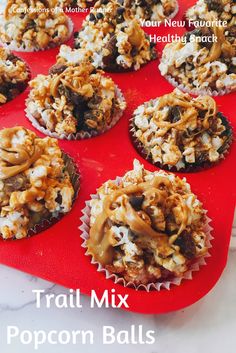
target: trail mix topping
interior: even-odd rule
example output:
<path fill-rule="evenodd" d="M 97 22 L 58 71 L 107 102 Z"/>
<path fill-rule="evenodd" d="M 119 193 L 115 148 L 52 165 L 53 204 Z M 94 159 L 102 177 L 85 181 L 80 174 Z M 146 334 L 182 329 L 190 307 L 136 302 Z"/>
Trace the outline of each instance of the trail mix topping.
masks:
<path fill-rule="evenodd" d="M 51 75 L 38 75 L 35 79 L 30 82 L 31 89 L 27 105 L 27 110 L 38 122 L 43 127 L 52 132 L 56 132 L 59 136 L 64 135 L 68 136 L 77 132 L 103 132 L 111 123 L 113 118 L 124 110 L 126 105 L 124 101 L 118 94 L 117 88 L 111 78 L 105 77 L 102 71 L 96 71 L 92 64 L 85 62 L 78 66 L 70 66 L 56 65 L 51 70 Z"/>
<path fill-rule="evenodd" d="M 215 18 L 223 21 L 227 21 L 229 26 L 231 26 L 236 25 L 236 17 L 235 19 L 236 11 L 236 4 L 235 0 L 198 0 L 194 6 L 188 9 L 186 13 L 186 17 L 189 19 L 196 20 L 207 20 L 210 12 Z"/>
<path fill-rule="evenodd" d="M 145 103 L 136 109 L 133 116 L 133 120 L 134 136 L 141 145 L 144 150 L 146 155 L 154 162 L 162 166 L 175 167 L 178 169 L 185 168 L 190 165 L 201 165 L 208 162 L 214 162 L 218 161 L 231 141 L 232 137 L 232 131 L 227 121 L 218 110 L 215 100 L 209 96 L 201 96 L 194 98 L 187 94 L 182 93 L 180 90 L 176 89 L 171 93 Z"/>
<path fill-rule="evenodd" d="M 75 33 L 75 46 L 78 50 L 71 51 L 69 47 L 67 52 L 64 47 L 59 56 L 66 61 L 74 63 L 81 57 L 89 57 L 92 63 L 97 67 L 110 71 L 115 71 L 132 69 L 137 70 L 143 65 L 156 57 L 155 51 L 147 36 L 140 26 L 139 21 L 134 18 L 130 10 L 120 5 L 116 0 L 110 1 L 98 1 L 84 22 L 80 32 Z"/>
<path fill-rule="evenodd" d="M 55 11 L 56 1 L 54 0 L 8 0 L 7 3 L 4 14 L 0 16 L 0 41 L 6 45 L 8 45 L 16 50 L 41 50 L 58 45 L 66 41 L 70 37 L 69 21 L 68 17 L 61 11 Z"/>
<path fill-rule="evenodd" d="M 56 140 L 48 137 L 43 139 L 37 137 L 33 132 L 22 127 L 5 128 L 0 131 L 0 234 L 4 239 L 15 238 L 19 239 L 27 236 L 28 230 L 36 224 L 39 224 L 41 219 L 56 215 L 69 212 L 71 208 L 74 194 L 74 190 L 68 173 L 65 169 L 62 153 Z"/>
<path fill-rule="evenodd" d="M 227 41 L 235 48 L 236 46 L 235 37 L 236 39 L 236 4 L 235 0 L 199 0 L 195 5 L 187 11 L 186 15 L 186 19 L 196 21 L 200 24 L 208 21 L 211 19 L 222 22 L 228 24 L 224 28 L 226 29 L 224 34 Z M 236 72 L 234 69 L 234 73 Z"/>
<path fill-rule="evenodd" d="M 119 184 L 113 181 L 108 181 L 98 189 L 98 199 L 91 200 L 90 236 L 87 243 L 89 253 L 111 273 L 123 278 L 128 282 L 131 281 L 137 285 L 155 282 L 181 276 L 186 272 L 193 261 L 207 252 L 205 227 L 206 219 L 202 205 L 191 191 L 190 187 L 186 180 L 161 171 L 149 172 L 136 160 L 134 164 L 134 169 L 125 174 Z"/>
<path fill-rule="evenodd" d="M 5 103 L 13 99 L 18 95 L 26 88 L 30 75 L 29 71 L 26 64 L 20 59 L 13 54 L 8 50 L 0 47 L 0 106 Z"/>
<path fill-rule="evenodd" d="M 177 0 L 154 0 L 156 1 L 150 0 L 119 0 L 119 3 L 123 6 L 127 8 L 130 8 L 132 13 L 135 17 L 135 18 L 144 20 L 163 21 L 166 19 L 173 17 L 177 12 L 178 10 L 178 4 Z"/>
<path fill-rule="evenodd" d="M 212 28 L 201 28 L 185 34 L 186 43 L 182 42 L 167 44 L 164 49 L 159 68 L 163 76 L 169 76 L 175 80 L 176 85 L 182 85 L 188 91 L 199 92 L 203 92 L 211 95 L 217 93 L 222 94 L 236 90 L 236 38 L 226 38 L 224 27 L 213 26 Z M 203 41 L 203 38 L 212 38 L 213 34 L 217 40 L 213 42 L 206 40 Z"/>

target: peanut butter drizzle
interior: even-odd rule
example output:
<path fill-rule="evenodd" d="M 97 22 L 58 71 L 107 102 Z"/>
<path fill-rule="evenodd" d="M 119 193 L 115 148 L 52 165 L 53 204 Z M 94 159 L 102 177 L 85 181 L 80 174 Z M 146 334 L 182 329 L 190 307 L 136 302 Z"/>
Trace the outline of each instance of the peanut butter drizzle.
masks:
<path fill-rule="evenodd" d="M 224 27 L 214 26 L 212 27 L 213 33 L 217 38 L 217 41 L 213 43 L 212 48 L 211 46 L 210 52 L 206 59 L 202 62 L 204 63 L 216 61 L 221 55 L 222 50 L 222 46 L 224 42 L 226 42 L 225 36 L 224 33 L 225 30 Z"/>
<path fill-rule="evenodd" d="M 194 117 L 197 118 L 198 113 L 197 109 L 202 110 L 206 110 L 206 114 L 202 123 L 203 129 L 196 134 L 201 133 L 209 128 L 210 124 L 209 122 L 209 118 L 215 116 L 217 112 L 217 108 L 215 100 L 212 97 L 208 96 L 201 97 L 201 101 L 192 100 L 190 96 L 179 97 L 174 93 L 167 94 L 159 98 L 158 103 L 158 111 L 165 107 L 172 107 L 176 106 L 184 108 L 184 111 L 180 113 L 181 117 L 176 123 L 172 123 L 166 120 L 162 120 L 158 117 L 155 122 L 159 128 L 165 128 L 165 132 L 172 128 L 177 128 L 182 130 L 186 130 L 186 122 L 190 120 Z"/>
<path fill-rule="evenodd" d="M 103 208 L 101 213 L 97 217 L 90 230 L 90 236 L 87 242 L 88 251 L 97 261 L 103 265 L 109 264 L 113 261 L 114 249 L 112 245 L 112 241 L 109 230 L 104 230 L 108 219 L 115 215 L 116 210 L 112 210 L 111 207 L 118 197 L 122 195 L 128 195 L 147 191 L 151 188 L 154 188 L 159 194 L 164 192 L 159 188 L 162 183 L 170 190 L 172 187 L 171 183 L 166 177 L 156 176 L 150 181 L 141 183 L 137 185 L 133 185 L 114 191 L 114 193 L 105 197 L 103 201 Z M 129 226 L 130 230 L 143 239 L 147 237 L 155 240 L 157 246 L 169 246 L 169 239 L 167 235 L 156 231 L 139 216 L 129 203 L 128 199 L 123 199 L 123 213 L 119 212 L 119 219 L 121 216 L 123 224 Z M 184 216 L 184 224 L 181 225 L 180 229 L 181 233 L 186 226 L 187 219 Z M 164 194 L 159 196 L 163 199 L 165 199 Z"/>
<path fill-rule="evenodd" d="M 66 87 L 67 87 L 76 93 L 80 94 L 81 92 L 81 88 L 83 85 L 84 78 L 86 78 L 93 69 L 92 65 L 88 65 L 84 66 L 80 65 L 82 66 L 70 67 L 69 67 L 60 74 L 58 75 L 59 74 L 54 75 L 54 76 L 51 83 L 50 84 L 50 93 L 53 97 L 57 97 L 59 96 L 58 87 L 61 83 Z M 74 77 L 75 79 L 76 77 L 78 87 L 74 87 L 73 82 Z M 79 73 L 75 75 L 74 71 L 79 71 Z M 66 76 L 70 76 L 70 79 L 66 78 Z"/>
<path fill-rule="evenodd" d="M 22 129 L 21 127 L 16 127 L 12 128 L 8 128 L 4 129 L 0 132 L 0 159 L 8 165 L 0 165 L 0 180 L 4 180 L 11 177 L 16 175 L 26 170 L 39 158 L 42 153 L 41 149 L 38 145 L 34 145 L 32 155 L 23 146 L 11 147 L 11 141 L 13 137 L 18 131 Z"/>
<path fill-rule="evenodd" d="M 130 43 L 134 46 L 140 50 L 145 40 L 145 36 L 144 33 L 139 25 L 138 21 L 134 20 L 132 23 L 132 26 L 130 30 L 130 33 L 128 33 Z"/>

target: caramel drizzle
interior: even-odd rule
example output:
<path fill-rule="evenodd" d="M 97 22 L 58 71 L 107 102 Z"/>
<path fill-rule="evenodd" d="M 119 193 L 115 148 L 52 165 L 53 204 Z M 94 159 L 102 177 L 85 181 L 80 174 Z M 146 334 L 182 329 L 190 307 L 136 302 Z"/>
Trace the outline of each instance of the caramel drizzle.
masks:
<path fill-rule="evenodd" d="M 217 39 L 217 41 L 213 43 L 212 48 L 211 46 L 210 52 L 206 59 L 203 62 L 204 64 L 208 62 L 212 62 L 217 60 L 221 55 L 222 51 L 222 45 L 226 42 L 227 42 L 225 38 L 224 31 L 225 31 L 224 27 L 217 26 L 213 26 L 212 28 L 213 32 Z"/>
<path fill-rule="evenodd" d="M 202 64 L 205 64 L 209 62 L 213 62 L 219 59 L 222 53 L 222 49 L 226 50 L 231 54 L 229 55 L 234 56 L 235 52 L 234 48 L 233 47 L 227 40 L 225 36 L 225 30 L 227 29 L 221 26 L 218 26 L 215 24 L 211 26 L 211 27 L 213 34 L 217 39 L 213 44 L 210 50 L 208 55 L 202 62 Z M 178 42 L 176 43 L 175 44 L 175 50 L 177 51 L 183 48 L 184 44 L 179 42 Z M 216 21 L 215 17 L 211 15 L 208 15 L 207 21 L 208 20 L 212 22 Z"/>
<path fill-rule="evenodd" d="M 81 92 L 82 84 L 84 80 L 84 77 L 88 75 L 91 71 L 92 65 L 89 65 L 85 67 L 87 68 L 81 66 L 69 67 L 60 74 L 53 77 L 51 82 L 50 85 L 50 92 L 51 96 L 55 97 L 59 97 L 58 86 L 62 83 L 64 87 L 67 87 L 74 92 L 80 94 Z M 74 87 L 73 82 L 74 77 L 75 78 L 76 78 L 78 86 L 79 87 Z M 75 75 L 75 71 L 79 71 L 79 73 Z"/>
<path fill-rule="evenodd" d="M 4 180 L 11 177 L 16 175 L 26 170 L 41 156 L 42 152 L 41 148 L 37 145 L 34 145 L 32 155 L 22 146 L 12 147 L 8 147 L 14 134 L 22 128 L 13 128 L 5 129 L 1 131 L 0 148 L 0 160 L 8 164 L 6 165 L 0 165 L 0 180 Z"/>
<path fill-rule="evenodd" d="M 202 122 L 202 129 L 193 135 L 201 134 L 204 131 L 208 129 L 210 125 L 209 119 L 217 114 L 217 106 L 215 101 L 212 97 L 208 96 L 201 97 L 201 100 L 192 100 L 189 95 L 177 96 L 174 91 L 173 93 L 169 94 L 163 96 L 158 99 L 158 111 L 168 106 L 172 107 L 176 106 L 184 108 L 184 112 L 180 112 L 180 118 L 177 122 L 173 123 L 166 120 L 164 115 L 154 115 L 155 123 L 159 128 L 164 129 L 164 133 L 165 133 L 172 128 L 175 128 L 181 130 L 186 130 L 186 123 L 193 118 L 197 118 L 198 114 L 198 110 L 202 110 L 206 112 L 205 116 Z"/>
<path fill-rule="evenodd" d="M 134 20 L 133 19 L 132 25 L 129 30 L 128 36 L 129 40 L 130 43 L 134 46 L 140 50 L 142 48 L 145 38 L 145 37 L 144 33 L 139 24 L 138 21 Z"/>
<path fill-rule="evenodd" d="M 103 265 L 111 264 L 114 255 L 113 240 L 110 235 L 111 235 L 110 229 L 106 230 L 107 221 L 110 219 L 115 218 L 116 209 L 112 210 L 112 205 L 120 195 L 128 195 L 138 193 L 142 193 L 153 188 L 160 196 L 160 200 L 162 200 L 164 204 L 168 202 L 173 202 L 172 198 L 180 200 L 182 196 L 175 194 L 172 190 L 172 184 L 166 177 L 156 176 L 150 181 L 141 183 L 137 185 L 131 185 L 121 189 L 114 191 L 114 193 L 105 197 L 103 203 L 102 212 L 97 217 L 90 230 L 90 236 L 87 242 L 88 249 L 88 253 L 92 255 L 97 261 Z M 159 247 L 171 245 L 182 231 L 186 228 L 188 216 L 188 210 L 186 205 L 181 200 L 181 206 L 183 213 L 183 221 L 179 229 L 178 233 L 170 238 L 164 233 L 157 232 L 139 216 L 129 203 L 128 199 L 123 199 L 122 212 L 119 211 L 119 219 L 122 218 L 122 222 L 129 227 L 132 232 L 139 236 L 139 241 L 146 244 L 150 242 L 152 238 Z M 169 192 L 173 192 L 171 198 L 166 197 L 166 191 L 161 190 L 160 187 L 163 183 Z"/>
<path fill-rule="evenodd" d="M 222 53 L 222 50 L 227 51 L 232 56 L 234 56 L 235 51 L 233 47 L 227 40 L 225 36 L 225 28 L 221 26 L 218 26 L 215 24 L 211 26 L 213 34 L 217 39 L 218 40 L 214 42 L 211 48 L 208 56 L 203 60 L 203 64 L 205 64 L 209 62 L 213 62 L 219 59 Z M 217 19 L 211 14 L 208 15 L 208 20 L 213 22 Z"/>

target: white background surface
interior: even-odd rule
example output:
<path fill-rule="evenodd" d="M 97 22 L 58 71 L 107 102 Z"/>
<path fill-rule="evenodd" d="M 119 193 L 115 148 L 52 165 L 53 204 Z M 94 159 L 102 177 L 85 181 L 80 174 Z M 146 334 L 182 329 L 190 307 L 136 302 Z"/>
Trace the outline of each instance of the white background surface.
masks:
<path fill-rule="evenodd" d="M 146 316 L 113 309 L 90 309 L 88 298 L 82 297 L 83 309 L 59 309 L 54 306 L 50 309 L 37 309 L 34 300 L 33 289 L 46 289 L 47 293 L 69 293 L 66 289 L 0 265 L 0 279 L 1 283 L 0 298 L 0 353 L 31 353 L 35 351 L 32 345 L 22 345 L 17 341 L 9 347 L 6 342 L 6 326 L 11 325 L 16 325 L 22 330 L 26 329 L 37 330 L 43 329 L 47 331 L 54 330 L 94 330 L 96 344 L 84 346 L 80 344 L 75 346 L 61 346 L 44 345 L 36 352 L 43 353 L 74 353 L 78 352 L 89 353 L 101 352 L 106 353 L 194 353 L 235 353 L 236 349 L 236 248 L 231 248 L 229 256 L 228 264 L 218 284 L 209 294 L 197 303 L 186 309 L 171 314 Z M 112 325 L 117 330 L 129 330 L 130 326 L 143 324 L 144 330 L 156 330 L 156 341 L 154 345 L 122 345 L 103 346 L 101 338 L 101 325 Z M 233 244 L 236 238 L 236 227 L 233 231 Z M 45 300 L 41 303 L 45 305 Z"/>

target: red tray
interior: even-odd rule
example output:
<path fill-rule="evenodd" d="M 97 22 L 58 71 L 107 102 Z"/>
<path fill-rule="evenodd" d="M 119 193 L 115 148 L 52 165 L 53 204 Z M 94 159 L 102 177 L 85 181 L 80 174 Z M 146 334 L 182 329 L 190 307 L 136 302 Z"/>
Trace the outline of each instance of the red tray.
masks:
<path fill-rule="evenodd" d="M 184 280 L 180 286 L 172 286 L 170 290 L 153 291 L 148 293 L 144 291 L 137 291 L 114 284 L 112 280 L 107 280 L 103 273 L 97 272 L 97 268 L 90 263 L 90 258 L 85 256 L 85 250 L 81 247 L 82 241 L 79 231 L 81 212 L 90 196 L 105 181 L 122 175 L 132 168 L 132 160 L 137 157 L 150 171 L 155 169 L 151 164 L 143 160 L 134 149 L 129 138 L 128 127 L 128 122 L 134 109 L 140 104 L 148 100 L 172 91 L 173 87 L 161 76 L 158 70 L 158 62 L 154 61 L 137 72 L 110 75 L 122 90 L 126 98 L 128 105 L 126 112 L 117 125 L 108 132 L 101 136 L 87 140 L 73 142 L 59 141 L 60 147 L 76 159 L 81 173 L 81 190 L 71 212 L 57 223 L 45 231 L 31 238 L 18 241 L 1 241 L 0 248 L 0 262 L 4 264 L 69 288 L 79 288 L 83 294 L 89 295 L 94 288 L 100 298 L 105 290 L 115 288 L 117 294 L 129 294 L 129 311 L 151 314 L 169 312 L 183 308 L 196 302 L 210 291 L 219 279 L 226 264 L 233 220 L 235 193 L 235 183 L 233 177 L 233 167 L 235 160 L 235 144 L 231 149 L 229 155 L 218 165 L 208 170 L 184 175 L 191 184 L 193 192 L 196 193 L 209 211 L 208 215 L 213 220 L 212 225 L 214 227 L 211 257 L 207 259 L 207 266 L 201 267 L 200 271 L 193 273 L 193 280 Z M 44 136 L 34 129 L 25 117 L 24 111 L 26 98 L 29 93 L 28 89 L 13 101 L 6 104 L 0 108 L 0 128 L 21 125 L 36 131 L 38 135 Z M 37 74 L 42 73 L 46 74 L 50 66 L 54 63 L 58 48 L 44 52 L 30 53 L 16 53 L 29 64 L 33 78 Z M 236 94 L 230 94 L 216 99 L 222 113 L 235 125 L 235 111 L 233 102 L 236 98 Z M 162 27 L 146 31 L 160 35 L 185 32 L 184 28 L 166 28 Z M 195 2 L 180 0 L 180 11 L 175 20 L 182 20 L 186 8 Z M 79 29 L 84 15 L 80 14 L 70 15 L 75 25 L 75 30 Z M 165 44 L 157 44 L 157 50 L 161 51 Z"/>

